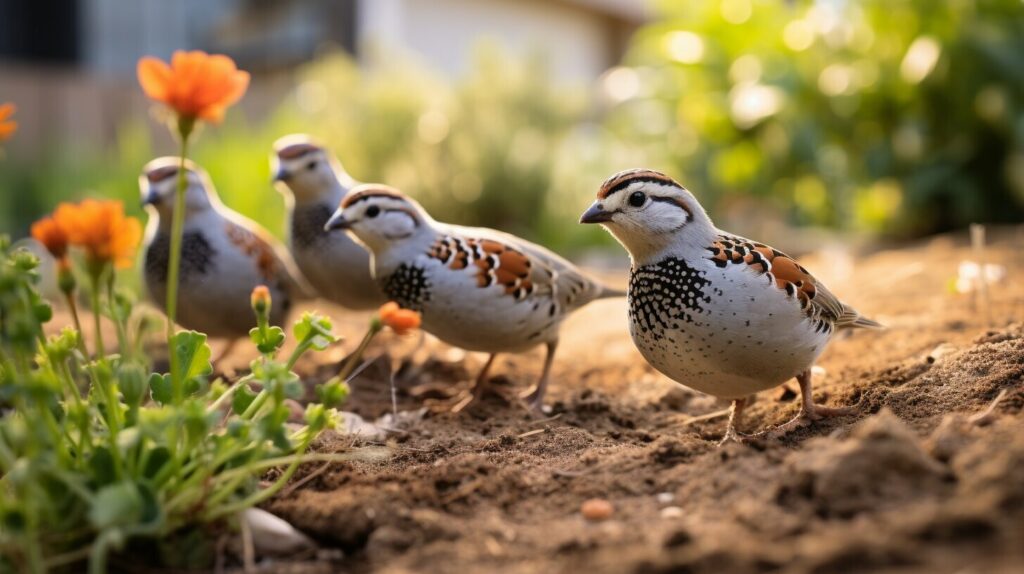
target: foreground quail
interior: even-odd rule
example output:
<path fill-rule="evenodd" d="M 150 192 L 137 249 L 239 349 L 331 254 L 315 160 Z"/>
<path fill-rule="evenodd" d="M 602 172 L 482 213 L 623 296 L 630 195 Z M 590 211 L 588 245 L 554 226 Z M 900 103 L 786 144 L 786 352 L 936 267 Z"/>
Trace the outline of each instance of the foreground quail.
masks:
<path fill-rule="evenodd" d="M 432 219 L 419 204 L 393 188 L 377 184 L 358 186 L 347 195 L 326 226 L 331 230 L 349 229 L 373 255 L 373 272 L 386 295 L 406 308 L 422 312 L 422 328 L 449 344 L 469 350 L 491 354 L 477 381 L 473 397 L 482 395 L 488 370 L 497 353 L 522 352 L 544 343 L 548 352 L 538 384 L 525 398 L 533 409 L 541 409 L 558 340 L 560 323 L 571 312 L 596 299 L 624 295 L 595 281 L 569 262 L 542 247 L 500 231 L 443 224 Z"/>
<path fill-rule="evenodd" d="M 842 302 L 792 258 L 768 246 L 718 230 L 692 193 L 669 177 L 656 171 L 639 169 L 620 172 L 604 182 L 593 205 L 580 218 L 581 223 L 601 223 L 629 252 L 632 264 L 628 295 L 630 333 L 640 353 L 658 370 L 681 384 L 714 396 L 732 400 L 732 411 L 724 440 L 739 440 L 736 428 L 747 396 L 797 378 L 802 392 L 802 413 L 779 430 L 785 430 L 822 417 L 847 414 L 850 409 L 821 407 L 812 401 L 811 367 L 839 329 L 881 327 Z"/>
<path fill-rule="evenodd" d="M 220 202 L 206 173 L 192 162 L 188 162 L 186 171 L 185 214 L 179 281 L 177 322 L 183 327 L 200 331 L 212 337 L 229 339 L 229 347 L 257 324 L 250 303 L 250 292 L 258 285 L 268 286 L 274 302 L 270 319 L 273 325 L 283 324 L 292 302 L 308 288 L 303 286 L 282 246 L 266 231 L 254 222 L 227 208 Z M 147 164 L 139 181 L 143 202 L 151 214 L 145 238 L 144 277 L 149 295 L 160 308 L 165 310 L 171 227 L 180 158 L 163 156 Z"/>
<path fill-rule="evenodd" d="M 315 290 L 323 297 L 346 308 L 357 310 L 374 309 L 386 301 L 384 296 L 371 276 L 369 253 L 344 233 L 329 233 L 324 227 L 330 216 L 355 183 L 334 156 L 307 136 L 299 134 L 280 138 L 274 145 L 275 180 L 288 200 L 290 228 L 289 233 L 289 248 L 299 269 Z"/>

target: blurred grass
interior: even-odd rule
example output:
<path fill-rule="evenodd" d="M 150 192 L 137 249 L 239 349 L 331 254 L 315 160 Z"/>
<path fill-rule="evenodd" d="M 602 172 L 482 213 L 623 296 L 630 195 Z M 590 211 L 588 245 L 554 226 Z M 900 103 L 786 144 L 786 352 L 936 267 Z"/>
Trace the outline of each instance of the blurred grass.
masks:
<path fill-rule="evenodd" d="M 641 166 L 663 169 L 692 189 L 723 226 L 770 220 L 906 238 L 962 226 L 973 221 L 1018 221 L 1024 218 L 1024 28 L 1024 5 L 1018 0 L 909 0 L 819 1 L 725 0 L 702 3 L 660 2 L 660 17 L 635 35 L 623 65 L 609 71 L 593 86 L 570 87 L 552 77 L 541 52 L 524 59 L 509 59 L 493 46 L 481 45 L 474 68 L 465 78 L 452 82 L 390 54 L 375 54 L 377 65 L 362 69 L 341 53 L 328 53 L 294 72 L 294 89 L 267 118 L 250 118 L 232 111 L 225 125 L 204 130 L 193 157 L 208 169 L 226 203 L 280 234 L 283 229 L 283 202 L 269 183 L 268 153 L 275 138 L 290 132 L 309 132 L 333 147 L 354 178 L 392 184 L 418 197 L 439 220 L 501 228 L 570 252 L 611 242 L 604 232 L 574 223 L 604 178 L 620 169 Z M 61 199 L 97 194 L 125 199 L 130 209 L 137 210 L 137 174 L 154 150 L 148 118 L 140 117 L 118 127 L 117 142 L 109 149 L 68 149 L 59 145 L 32 164 L 1 163 L 0 228 L 21 231 Z"/>

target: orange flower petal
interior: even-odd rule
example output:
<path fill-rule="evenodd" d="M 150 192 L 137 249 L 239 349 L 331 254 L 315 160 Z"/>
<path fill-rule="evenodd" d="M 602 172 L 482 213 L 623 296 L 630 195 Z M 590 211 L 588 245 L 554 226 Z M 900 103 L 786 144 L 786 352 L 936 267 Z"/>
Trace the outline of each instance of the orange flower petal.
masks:
<path fill-rule="evenodd" d="M 146 56 L 140 59 L 137 66 L 137 73 L 139 82 L 145 94 L 150 98 L 162 102 L 166 102 L 170 91 L 170 84 L 172 80 L 172 70 L 166 63 L 156 58 Z"/>
<path fill-rule="evenodd" d="M 17 108 L 13 103 L 8 102 L 0 105 L 0 121 L 4 120 L 14 114 Z"/>

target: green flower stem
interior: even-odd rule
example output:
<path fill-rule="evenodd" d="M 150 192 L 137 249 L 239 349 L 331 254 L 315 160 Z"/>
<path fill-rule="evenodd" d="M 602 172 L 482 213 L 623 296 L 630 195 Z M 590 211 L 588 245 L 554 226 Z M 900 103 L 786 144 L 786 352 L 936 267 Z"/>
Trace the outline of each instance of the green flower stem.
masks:
<path fill-rule="evenodd" d="M 270 396 L 270 394 L 265 385 L 264 388 L 260 391 L 252 402 L 240 416 L 243 419 L 249 420 L 253 418 L 258 411 L 262 408 Z"/>
<path fill-rule="evenodd" d="M 179 380 L 180 376 L 178 361 L 173 345 L 176 317 L 183 230 L 184 223 L 185 195 L 187 186 L 186 163 L 189 136 L 194 125 L 194 119 L 189 121 L 182 117 L 177 124 L 181 139 L 180 160 L 172 219 L 166 295 L 167 337 L 174 405 L 179 405 L 182 398 L 184 381 Z"/>
<path fill-rule="evenodd" d="M 296 451 L 294 460 L 275 482 L 267 488 L 260 490 L 241 500 L 231 504 L 223 506 L 206 514 L 206 519 L 211 521 L 224 516 L 236 513 L 256 505 L 270 498 L 284 487 L 300 466 L 306 460 L 303 456 L 312 439 L 308 438 Z"/>
<path fill-rule="evenodd" d="M 339 379 L 344 380 L 350 375 L 358 363 L 361 357 L 373 339 L 383 328 L 380 321 L 374 320 L 358 347 L 349 357 L 338 374 Z"/>
<path fill-rule="evenodd" d="M 254 375 L 250 374 L 239 379 L 224 391 L 225 392 L 207 407 L 207 412 L 210 413 L 217 411 L 225 401 L 229 400 L 238 389 L 243 385 L 254 379 Z"/>
<path fill-rule="evenodd" d="M 94 323 L 94 334 L 95 336 L 94 349 L 97 360 L 105 361 L 105 346 L 103 341 L 101 320 L 100 303 L 99 278 L 97 274 L 90 274 L 91 278 L 91 285 L 90 298 Z"/>
<path fill-rule="evenodd" d="M 112 268 L 110 272 L 106 283 L 108 303 L 111 309 L 111 319 L 115 326 L 118 343 L 122 358 L 124 360 L 130 357 L 130 349 L 128 344 L 126 328 L 116 313 L 113 312 L 115 302 L 114 293 L 114 287 L 116 276 L 116 271 Z"/>
<path fill-rule="evenodd" d="M 83 356 L 88 357 L 88 352 L 84 340 L 84 332 L 81 324 L 76 302 L 72 291 L 65 293 L 65 298 L 72 316 L 75 328 L 79 335 L 78 346 L 79 350 L 82 352 Z"/>

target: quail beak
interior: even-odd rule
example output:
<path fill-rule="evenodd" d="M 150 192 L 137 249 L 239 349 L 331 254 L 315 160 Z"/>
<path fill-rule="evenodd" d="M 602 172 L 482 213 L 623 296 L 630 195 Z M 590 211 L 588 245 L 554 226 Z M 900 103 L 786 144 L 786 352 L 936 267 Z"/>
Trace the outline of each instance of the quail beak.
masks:
<path fill-rule="evenodd" d="M 324 226 L 324 231 L 345 230 L 350 228 L 350 221 L 345 219 L 340 210 L 334 213 Z"/>
<path fill-rule="evenodd" d="M 592 224 L 608 222 L 612 221 L 614 213 L 613 212 L 605 211 L 603 207 L 600 203 L 594 203 L 587 211 L 583 213 L 579 220 L 581 224 Z"/>
<path fill-rule="evenodd" d="M 272 182 L 286 182 L 290 178 L 292 174 L 285 169 L 284 167 L 280 167 L 277 171 L 273 178 Z"/>
<path fill-rule="evenodd" d="M 158 193 L 154 190 L 150 189 L 142 200 L 142 207 L 151 206 L 149 205 L 155 206 L 160 203 L 161 199 Z"/>

